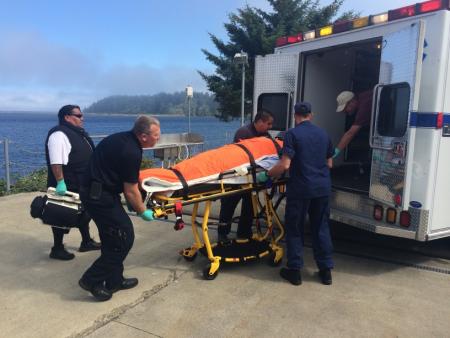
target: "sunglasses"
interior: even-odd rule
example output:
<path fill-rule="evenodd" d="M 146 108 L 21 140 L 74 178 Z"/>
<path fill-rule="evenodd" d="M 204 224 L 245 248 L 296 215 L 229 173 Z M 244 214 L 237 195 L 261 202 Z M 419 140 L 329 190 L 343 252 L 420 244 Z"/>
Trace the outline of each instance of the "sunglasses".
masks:
<path fill-rule="evenodd" d="M 77 119 L 81 119 L 83 116 L 83 114 L 70 114 L 70 116 L 73 116 L 79 118 Z"/>

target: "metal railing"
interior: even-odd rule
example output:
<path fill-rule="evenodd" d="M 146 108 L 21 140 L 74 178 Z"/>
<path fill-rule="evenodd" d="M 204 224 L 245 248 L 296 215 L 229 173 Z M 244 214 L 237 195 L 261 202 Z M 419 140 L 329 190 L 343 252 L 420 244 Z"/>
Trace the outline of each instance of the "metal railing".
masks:
<path fill-rule="evenodd" d="M 151 148 L 145 148 L 144 152 L 151 152 L 152 157 L 160 161 L 161 166 L 166 167 L 170 166 L 180 160 L 186 159 L 199 152 L 203 151 L 205 142 L 203 136 L 193 133 L 184 133 L 180 134 L 163 134 L 160 140 L 156 146 Z M 45 161 L 45 152 L 41 151 L 32 151 L 25 148 L 7 138 L 0 140 L 3 150 L 4 163 L 0 160 L 0 166 L 4 167 L 4 177 L 5 189 L 8 194 L 11 190 L 13 173 L 11 169 L 13 167 L 24 169 L 24 171 L 33 171 L 39 169 L 36 165 L 28 165 L 17 162 L 12 162 L 10 158 L 11 150 L 11 145 L 14 145 L 20 152 L 36 156 L 42 157 L 42 161 Z M 90 135 L 93 140 L 100 140 L 109 135 Z M 0 176 L 0 181 L 3 179 Z"/>

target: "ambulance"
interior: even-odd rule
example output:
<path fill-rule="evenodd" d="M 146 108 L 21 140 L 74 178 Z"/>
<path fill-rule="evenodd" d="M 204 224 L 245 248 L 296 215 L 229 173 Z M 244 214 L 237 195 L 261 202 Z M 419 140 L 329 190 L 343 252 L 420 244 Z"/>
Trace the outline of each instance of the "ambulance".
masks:
<path fill-rule="evenodd" d="M 370 91 L 372 96 L 371 120 L 369 125 L 361 130 L 334 163 L 331 173 L 333 188 L 331 200 L 331 219 L 376 233 L 422 241 L 450 236 L 450 0 L 432 0 L 349 21 L 342 21 L 317 29 L 277 39 L 274 54 L 255 57 L 253 116 L 259 109 L 266 109 L 275 115 L 274 131 L 284 131 L 294 126 L 293 107 L 296 102 L 306 101 L 312 104 L 313 123 L 325 129 L 335 146 L 352 123 L 354 117 L 336 111 L 336 96 L 343 91 L 358 93 Z"/>

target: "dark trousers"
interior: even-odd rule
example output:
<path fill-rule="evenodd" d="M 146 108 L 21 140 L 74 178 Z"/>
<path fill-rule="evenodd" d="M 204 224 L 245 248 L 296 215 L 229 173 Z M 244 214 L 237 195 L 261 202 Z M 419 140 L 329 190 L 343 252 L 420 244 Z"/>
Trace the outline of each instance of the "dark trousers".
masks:
<path fill-rule="evenodd" d="M 236 206 L 242 198 L 241 214 L 240 214 L 237 231 L 237 237 L 244 238 L 249 238 L 252 236 L 253 208 L 252 204 L 251 193 L 247 193 L 242 195 L 234 195 L 221 199 L 221 207 L 219 217 L 219 222 L 218 233 L 222 235 L 226 235 L 230 232 L 232 220 Z"/>
<path fill-rule="evenodd" d="M 77 226 L 80 232 L 82 238 L 82 242 L 85 243 L 90 241 L 91 239 L 89 231 L 89 223 L 91 219 L 89 215 L 85 212 L 81 218 L 80 216 L 80 222 Z M 64 234 L 65 234 L 69 233 L 70 229 L 65 229 L 54 227 L 52 227 L 54 246 L 55 249 L 61 249 L 65 246 L 63 244 L 63 240 Z"/>
<path fill-rule="evenodd" d="M 102 196 L 99 201 L 92 201 L 82 196 L 83 203 L 95 222 L 98 228 L 100 238 L 102 243 L 100 256 L 84 274 L 82 278 L 86 284 L 92 286 L 105 283 L 106 288 L 114 289 L 119 286 L 124 278 L 123 275 L 124 268 L 123 263 L 134 243 L 134 230 L 132 222 L 122 206 L 119 195 L 115 195 L 103 192 Z"/>
<path fill-rule="evenodd" d="M 312 239 L 314 258 L 319 269 L 329 268 L 333 268 L 332 253 L 333 248 L 329 228 L 329 196 L 309 199 L 297 199 L 288 196 L 286 203 L 286 213 L 285 217 L 286 229 L 287 263 L 288 267 L 294 269 L 300 269 L 304 266 L 303 254 L 304 232 L 304 226 L 306 215 L 309 215 Z"/>

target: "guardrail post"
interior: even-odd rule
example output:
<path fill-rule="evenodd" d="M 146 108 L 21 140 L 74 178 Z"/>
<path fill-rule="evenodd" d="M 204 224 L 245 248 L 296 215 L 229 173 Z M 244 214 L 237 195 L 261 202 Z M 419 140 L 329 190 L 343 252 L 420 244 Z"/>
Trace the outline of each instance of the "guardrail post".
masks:
<path fill-rule="evenodd" d="M 10 192 L 11 185 L 10 178 L 10 172 L 9 153 L 9 141 L 6 137 L 4 140 L 4 150 L 5 166 L 6 186 L 6 191 L 9 192 Z"/>

